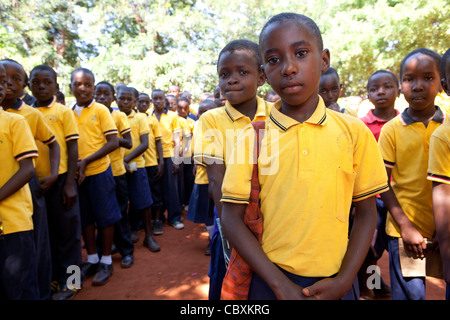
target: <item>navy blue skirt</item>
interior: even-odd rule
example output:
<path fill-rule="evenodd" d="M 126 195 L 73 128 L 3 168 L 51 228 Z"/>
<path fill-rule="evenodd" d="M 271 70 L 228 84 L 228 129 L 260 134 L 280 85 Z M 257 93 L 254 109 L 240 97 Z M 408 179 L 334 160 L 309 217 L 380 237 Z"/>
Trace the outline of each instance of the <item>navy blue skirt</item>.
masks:
<path fill-rule="evenodd" d="M 186 218 L 191 221 L 195 223 L 204 223 L 207 225 L 214 225 L 214 201 L 209 197 L 208 190 L 208 184 L 194 184 L 189 203 L 188 213 Z"/>

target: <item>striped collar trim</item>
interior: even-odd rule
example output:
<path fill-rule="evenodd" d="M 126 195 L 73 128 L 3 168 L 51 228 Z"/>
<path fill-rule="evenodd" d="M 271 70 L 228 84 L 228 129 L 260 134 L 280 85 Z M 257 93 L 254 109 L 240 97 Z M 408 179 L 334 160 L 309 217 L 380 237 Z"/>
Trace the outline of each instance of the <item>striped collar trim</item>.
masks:
<path fill-rule="evenodd" d="M 409 125 L 413 123 L 418 122 L 408 115 L 407 110 L 410 108 L 407 108 L 401 113 L 400 118 L 400 119 L 403 125 Z M 431 120 L 442 124 L 443 123 L 445 118 L 443 113 L 439 106 L 435 106 L 436 110 L 436 112 L 434 116 Z"/>

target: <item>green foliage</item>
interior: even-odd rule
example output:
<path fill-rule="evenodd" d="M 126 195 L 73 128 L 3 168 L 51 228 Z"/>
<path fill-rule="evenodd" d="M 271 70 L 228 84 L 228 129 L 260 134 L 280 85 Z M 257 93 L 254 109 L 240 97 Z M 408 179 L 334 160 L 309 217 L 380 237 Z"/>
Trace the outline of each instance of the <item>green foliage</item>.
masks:
<path fill-rule="evenodd" d="M 156 88 L 166 89 L 174 82 L 198 98 L 204 92 L 212 92 L 217 83 L 216 60 L 220 49 L 228 42 L 234 39 L 243 38 L 257 42 L 260 30 L 271 16 L 281 12 L 290 11 L 302 13 L 314 19 L 322 30 L 325 46 L 330 50 L 332 66 L 337 69 L 346 89 L 346 95 L 366 95 L 365 86 L 368 76 L 378 69 L 388 69 L 398 74 L 401 58 L 416 47 L 427 47 L 442 53 L 449 47 L 450 25 L 450 8 L 448 0 L 423 1 L 371 0 L 294 0 L 279 2 L 264 0 L 231 0 L 227 1 L 207 0 L 106 0 L 102 1 L 86 0 L 76 1 L 46 0 L 0 0 L 0 58 L 7 57 L 20 61 L 28 71 L 36 64 L 44 63 L 52 66 L 58 71 L 60 85 L 64 93 L 70 94 L 68 85 L 71 70 L 79 66 L 89 67 L 95 73 L 97 81 L 106 80 L 114 84 L 123 82 L 147 93 Z M 271 86 L 265 85 L 259 91 L 262 96 Z"/>

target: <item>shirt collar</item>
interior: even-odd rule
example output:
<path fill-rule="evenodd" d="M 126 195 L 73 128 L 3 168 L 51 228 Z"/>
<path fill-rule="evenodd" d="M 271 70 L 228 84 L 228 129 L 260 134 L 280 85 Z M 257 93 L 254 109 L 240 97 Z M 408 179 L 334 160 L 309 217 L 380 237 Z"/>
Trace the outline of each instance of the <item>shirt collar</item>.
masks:
<path fill-rule="evenodd" d="M 400 116 L 400 118 L 403 124 L 405 125 L 409 125 L 415 122 L 419 122 L 410 117 L 409 114 L 407 112 L 408 108 L 406 108 L 402 113 Z M 443 123 L 445 118 L 443 113 L 439 106 L 435 106 L 436 110 L 436 112 L 434 116 L 431 120 L 439 123 Z"/>
<path fill-rule="evenodd" d="M 291 118 L 280 112 L 282 104 L 281 100 L 276 102 L 271 110 L 270 119 L 280 130 L 285 131 L 292 126 L 299 124 L 299 122 Z M 304 122 L 322 126 L 326 124 L 327 116 L 327 112 L 326 107 L 322 98 L 319 95 L 319 100 L 315 110 L 311 117 Z"/>
<path fill-rule="evenodd" d="M 95 102 L 94 98 L 93 100 L 92 98 L 85 107 L 84 105 L 84 108 L 90 108 Z M 72 109 L 74 110 L 78 105 L 75 103 Z"/>
<path fill-rule="evenodd" d="M 17 99 L 16 103 L 9 108 L 11 108 L 17 110 L 21 110 L 25 104 L 21 99 Z"/>
<path fill-rule="evenodd" d="M 164 107 L 163 110 L 162 114 L 163 113 L 164 114 L 168 114 L 168 108 Z M 153 110 L 151 114 L 154 115 L 155 114 L 155 110 L 157 109 L 153 108 Z"/>
<path fill-rule="evenodd" d="M 53 98 L 50 104 L 46 106 L 40 106 L 43 107 L 49 108 L 51 107 L 55 104 L 56 100 L 56 96 L 53 96 Z M 36 100 L 33 104 L 33 106 L 34 108 L 39 107 L 41 107 L 37 105 L 37 101 Z"/>
<path fill-rule="evenodd" d="M 365 117 L 365 120 L 368 124 L 372 124 L 378 122 L 382 122 L 384 123 L 388 121 L 388 120 L 381 119 L 377 117 L 373 114 L 373 110 L 375 109 L 371 109 L 367 114 Z M 396 109 L 394 109 L 396 113 L 396 116 L 398 116 L 400 112 Z"/>
<path fill-rule="evenodd" d="M 224 108 L 226 109 L 224 109 L 230 120 L 234 122 L 235 121 L 243 117 L 245 117 L 242 113 L 235 108 L 227 101 L 226 102 Z M 257 109 L 255 115 L 255 120 L 259 117 L 265 117 L 266 115 L 266 103 L 262 98 L 258 97 L 256 97 L 257 101 Z"/>

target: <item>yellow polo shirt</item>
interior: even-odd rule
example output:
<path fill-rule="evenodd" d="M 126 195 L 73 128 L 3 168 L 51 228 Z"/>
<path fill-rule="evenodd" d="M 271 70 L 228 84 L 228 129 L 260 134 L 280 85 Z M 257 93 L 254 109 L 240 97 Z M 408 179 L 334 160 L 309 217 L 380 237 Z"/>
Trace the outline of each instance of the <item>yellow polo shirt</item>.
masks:
<path fill-rule="evenodd" d="M 227 101 L 225 106 L 210 110 L 202 115 L 198 121 L 198 129 L 199 133 L 195 135 L 194 152 L 194 162 L 206 165 L 214 163 L 226 164 L 236 141 L 237 137 L 243 128 L 252 122 L 257 121 L 264 121 L 269 114 L 273 103 L 268 102 L 261 98 L 257 97 L 257 111 L 253 120 L 245 116 L 236 109 Z"/>
<path fill-rule="evenodd" d="M 196 163 L 197 169 L 196 167 L 196 172 L 194 182 L 196 184 L 209 184 L 206 168 L 203 164 Z M 194 123 L 193 136 L 191 142 L 191 150 L 194 150 L 195 137 L 198 133 L 199 122 L 198 121 Z"/>
<path fill-rule="evenodd" d="M 78 126 L 80 136 L 78 146 L 79 154 L 79 158 L 83 159 L 96 152 L 106 144 L 106 136 L 112 134 L 117 135 L 118 131 L 108 108 L 105 106 L 92 100 L 92 101 L 89 105 L 84 107 L 79 117 L 74 110 L 73 112 Z M 111 160 L 108 155 L 90 163 L 86 168 L 85 172 L 86 176 L 89 176 L 101 173 L 108 169 Z M 73 110 L 76 109 L 74 105 Z"/>
<path fill-rule="evenodd" d="M 306 277 L 327 277 L 338 273 L 347 249 L 349 224 L 349 215 L 352 201 L 360 201 L 388 190 L 387 177 L 381 156 L 374 137 L 368 128 L 357 118 L 328 110 L 320 96 L 319 101 L 315 111 L 309 119 L 301 123 L 281 113 L 281 101 L 276 102 L 265 124 L 265 132 L 258 161 L 260 185 L 260 205 L 263 217 L 262 249 L 271 261 L 289 272 Z M 250 195 L 255 134 L 252 126 L 247 126 L 239 137 L 228 163 L 222 187 L 222 201 L 247 204 Z"/>
<path fill-rule="evenodd" d="M 120 147 L 115 150 L 109 154 L 113 176 L 119 176 L 125 174 L 126 170 L 123 161 L 124 156 L 125 152 L 125 148 Z M 131 130 L 128 120 L 127 115 L 121 111 L 112 109 L 111 115 L 116 126 L 118 131 L 118 137 L 123 139 L 123 134 L 130 132 Z"/>
<path fill-rule="evenodd" d="M 42 113 L 20 100 L 12 107 L 7 109 L 8 112 L 19 114 L 25 117 L 29 125 L 37 146 L 38 147 L 39 157 L 34 161 L 36 173 L 39 179 L 46 177 L 50 174 L 50 170 L 46 169 L 47 165 L 49 168 L 49 153 L 47 145 L 57 140 L 54 133 L 50 127 Z"/>
<path fill-rule="evenodd" d="M 156 141 L 161 140 L 161 132 L 158 120 L 154 116 L 153 118 L 150 114 L 146 114 L 147 119 L 149 127 L 149 146 L 144 155 L 145 163 L 145 167 L 158 165 L 158 154 L 156 146 Z"/>
<path fill-rule="evenodd" d="M 427 175 L 429 155 L 429 145 L 431 134 L 442 124 L 445 115 L 438 106 L 437 111 L 434 117 L 430 122 L 427 127 L 421 122 L 415 122 L 408 114 L 406 109 L 396 117 L 384 125 L 381 131 L 378 143 L 386 166 L 392 169 L 391 185 L 397 199 L 407 217 L 424 237 L 432 238 L 435 230 L 433 214 L 432 199 L 432 185 L 431 181 L 427 180 Z M 392 215 L 388 213 L 386 225 L 386 230 L 387 234 L 393 237 L 401 237 L 400 230 Z"/>
<path fill-rule="evenodd" d="M 439 127 L 435 130 L 431 136 L 430 141 L 429 157 L 427 179 L 433 181 L 441 183 L 450 184 L 450 120 L 447 120 Z"/>
<path fill-rule="evenodd" d="M 58 174 L 62 174 L 68 171 L 68 152 L 66 142 L 72 140 L 79 139 L 79 132 L 73 112 L 69 108 L 57 102 L 55 96 L 53 100 L 48 106 L 38 107 L 35 103 L 33 107 L 42 113 L 55 135 L 60 148 L 60 161 Z M 41 166 L 39 171 L 43 174 L 37 177 L 41 178 L 50 175 L 51 173 L 49 154 L 48 147 L 43 144 L 38 144 L 39 154 L 39 160 L 37 165 Z"/>
<path fill-rule="evenodd" d="M 35 158 L 39 156 L 36 144 L 26 119 L 22 116 L 4 111 L 0 106 L 0 189 L 19 169 L 19 161 L 29 157 Z M 28 184 L 25 184 L 22 188 L 4 200 L 0 202 L 0 221 L 2 224 L 4 234 L 8 234 L 23 231 L 33 230 L 33 223 L 32 219 L 33 209 L 31 194 Z"/>
<path fill-rule="evenodd" d="M 132 110 L 128 116 L 128 120 L 131 128 L 131 132 L 132 140 L 133 145 L 131 149 L 125 149 L 125 157 L 129 154 L 142 143 L 140 138 L 142 135 L 149 134 L 149 126 L 147 120 L 147 116 L 144 114 Z M 145 162 L 144 155 L 142 154 L 129 161 L 129 163 L 136 162 L 138 168 L 145 168 Z"/>
<path fill-rule="evenodd" d="M 189 117 L 186 118 L 188 133 L 187 135 L 191 135 L 191 143 L 189 148 L 184 156 L 186 158 L 191 158 L 193 155 L 193 147 L 192 149 L 193 141 L 193 134 L 195 125 L 197 121 Z"/>
<path fill-rule="evenodd" d="M 173 138 L 173 134 L 176 132 L 180 132 L 181 129 L 179 123 L 178 119 L 178 115 L 172 111 L 168 110 L 163 112 L 159 120 L 159 124 L 162 138 L 161 139 L 163 154 L 163 158 L 173 157 L 174 153 L 174 148 L 175 144 Z M 155 111 L 153 109 L 152 116 L 158 120 L 156 117 Z M 181 142 L 181 135 L 180 140 Z"/>

